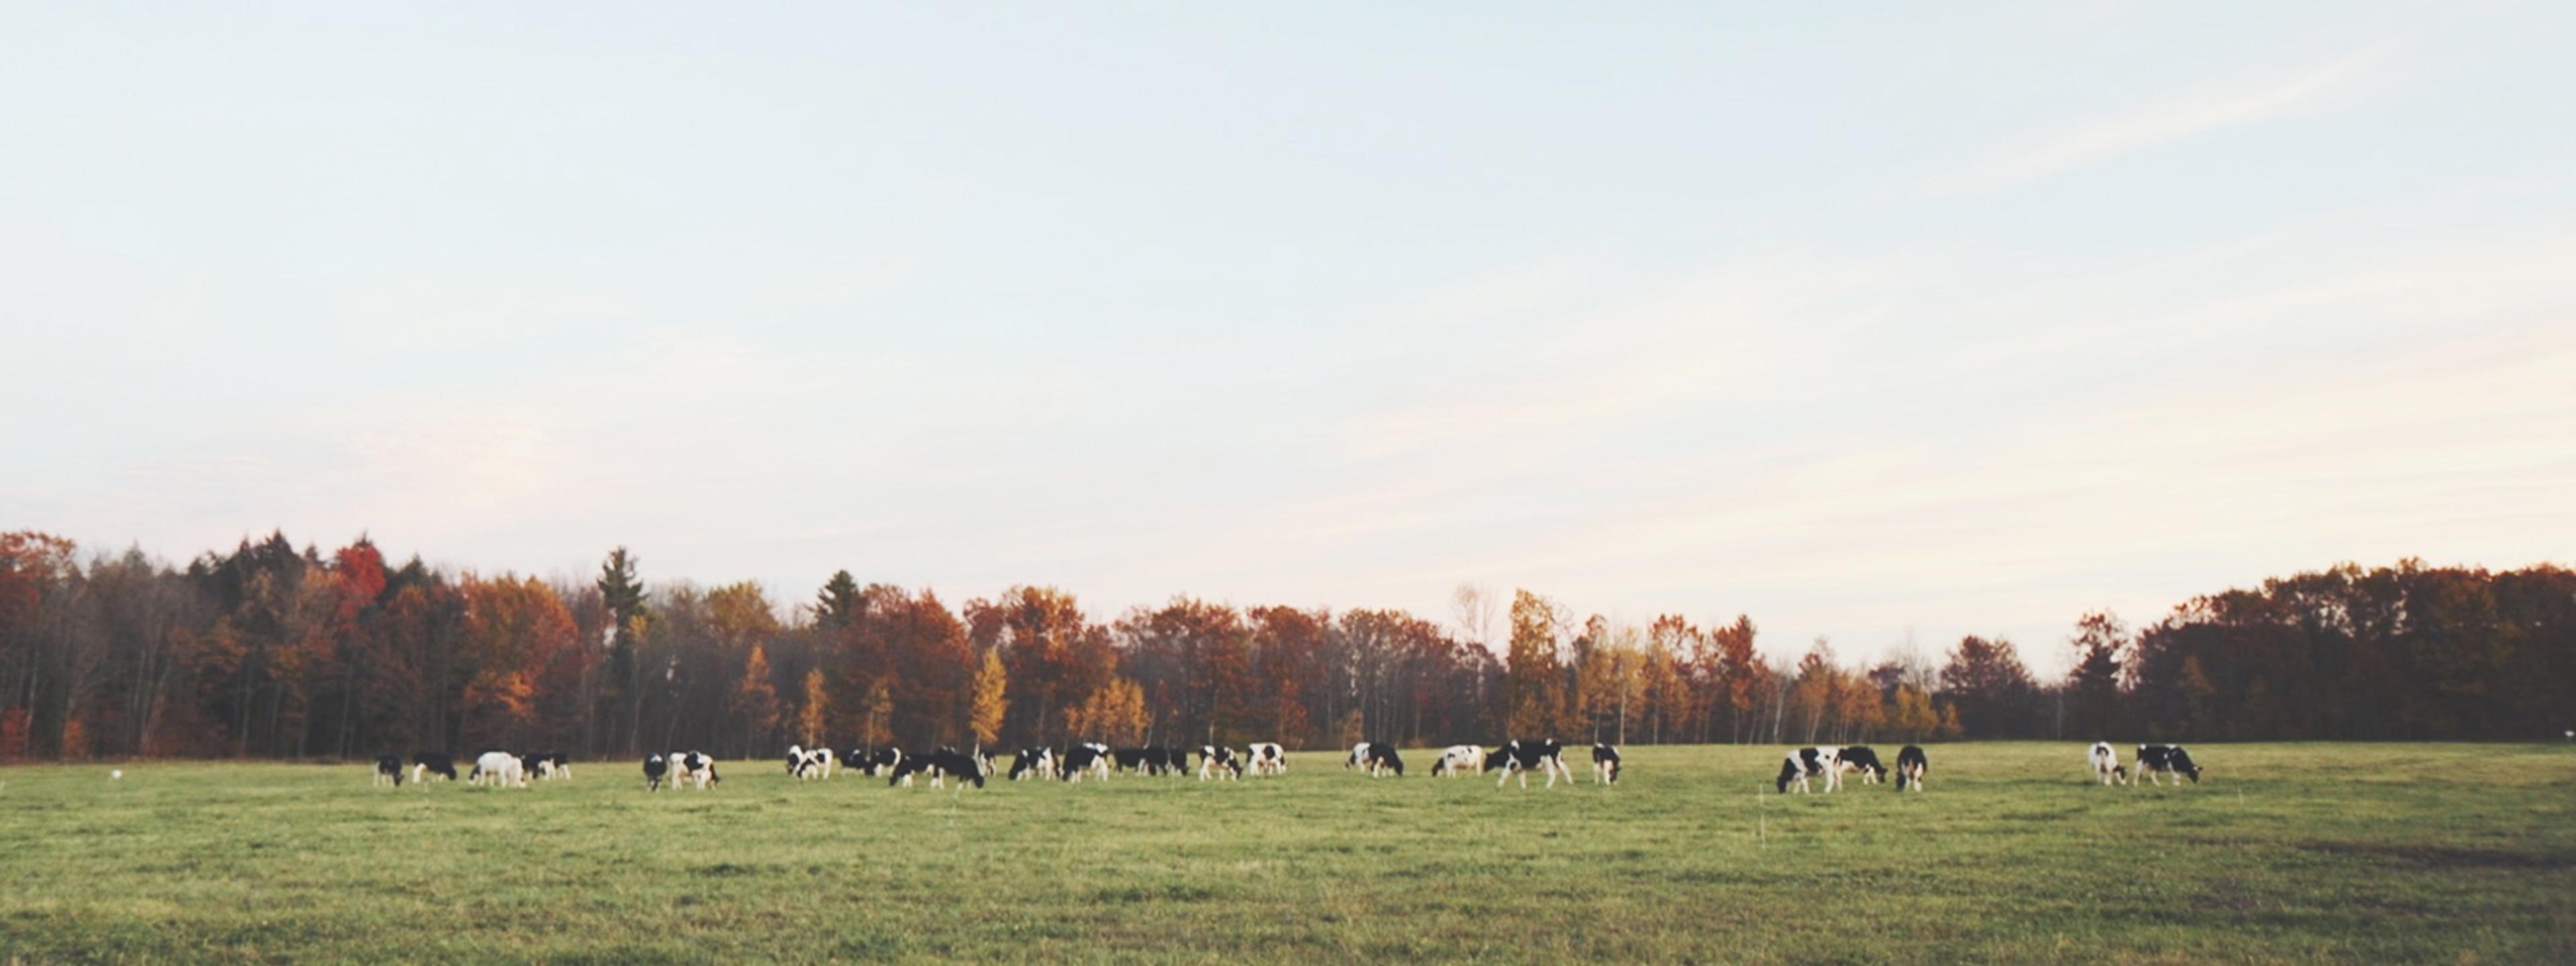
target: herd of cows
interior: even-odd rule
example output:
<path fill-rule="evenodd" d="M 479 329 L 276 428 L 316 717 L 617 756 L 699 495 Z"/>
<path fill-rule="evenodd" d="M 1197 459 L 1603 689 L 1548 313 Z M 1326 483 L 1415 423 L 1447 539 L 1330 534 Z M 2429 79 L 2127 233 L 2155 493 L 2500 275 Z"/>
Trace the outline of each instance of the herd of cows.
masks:
<path fill-rule="evenodd" d="M 963 752 L 947 746 L 916 756 L 894 748 L 835 751 L 789 746 L 785 772 L 794 780 L 828 779 L 840 767 L 910 788 L 918 776 L 935 789 L 950 780 L 980 788 L 1000 770 L 992 751 Z M 1162 746 L 1115 748 L 1097 742 L 1063 747 L 1018 748 L 1006 773 L 1007 780 L 1108 780 L 1115 772 L 1181 776 L 1190 772 L 1188 749 Z M 1821 780 L 1826 793 L 1839 789 L 1844 773 L 1855 772 L 1872 785 L 1893 776 L 1896 791 L 1923 791 L 1929 760 L 1921 746 L 1905 745 L 1892 772 L 1869 746 L 1814 746 L 1788 751 L 1774 785 L 1779 792 L 1812 792 L 1811 780 Z M 1479 745 L 1456 745 L 1443 749 L 1430 774 L 1451 777 L 1500 771 L 1498 789 L 1517 778 L 1524 789 L 1532 772 L 1546 775 L 1547 787 L 1577 779 L 1564 759 L 1564 745 L 1553 739 L 1516 739 L 1490 751 Z M 514 753 L 492 750 L 476 757 L 464 779 L 468 784 L 526 788 L 530 780 L 570 779 L 570 758 L 559 752 Z M 1240 750 L 1224 745 L 1201 745 L 1195 774 L 1202 781 L 1285 775 L 1287 760 L 1283 746 L 1263 741 Z M 648 792 L 666 787 L 712 789 L 720 782 L 712 757 L 689 751 L 649 755 L 641 764 Z M 2137 774 L 2160 786 L 2165 775 L 2198 783 L 2203 771 L 2180 745 L 2142 744 L 2136 748 Z M 1402 777 L 1406 768 L 1397 748 L 1383 742 L 1355 743 L 1342 767 L 1376 777 Z M 2132 774 L 2111 744 L 2097 741 L 2089 750 L 2088 765 L 2104 785 L 2133 783 Z M 452 755 L 421 751 L 409 763 L 410 778 L 417 786 L 431 775 L 460 780 Z M 1591 749 L 1593 779 L 1601 785 L 1616 784 L 1623 769 L 1618 748 L 1596 742 Z M 376 760 L 375 783 L 399 787 L 407 769 L 403 759 L 388 754 Z"/>

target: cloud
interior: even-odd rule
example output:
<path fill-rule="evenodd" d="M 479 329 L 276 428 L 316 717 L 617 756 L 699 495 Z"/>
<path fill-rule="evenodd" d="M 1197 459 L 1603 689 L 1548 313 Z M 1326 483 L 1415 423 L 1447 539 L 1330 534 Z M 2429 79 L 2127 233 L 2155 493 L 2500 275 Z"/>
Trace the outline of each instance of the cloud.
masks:
<path fill-rule="evenodd" d="M 1988 158 L 1936 181 L 1930 191 L 1936 196 L 1973 195 L 1999 191 L 2159 145 L 2289 114 L 2365 74 L 2382 56 L 2377 49 L 2352 54 L 2287 77 L 2244 88 L 2206 92 L 2144 107 L 1998 152 Z"/>

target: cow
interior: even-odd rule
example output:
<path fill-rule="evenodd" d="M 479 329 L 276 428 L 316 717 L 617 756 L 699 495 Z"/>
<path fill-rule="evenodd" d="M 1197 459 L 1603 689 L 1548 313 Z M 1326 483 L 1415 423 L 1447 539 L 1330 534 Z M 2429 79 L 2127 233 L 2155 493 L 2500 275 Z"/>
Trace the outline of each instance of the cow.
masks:
<path fill-rule="evenodd" d="M 1479 745 L 1454 745 L 1443 750 L 1440 757 L 1436 760 L 1431 773 L 1434 777 L 1447 776 L 1453 778 L 1468 772 L 1482 773 L 1488 758 L 1486 751 Z"/>
<path fill-rule="evenodd" d="M 1622 762 L 1620 753 L 1616 747 L 1605 743 L 1596 742 L 1592 748 L 1592 761 L 1596 781 L 1601 784 L 1614 784 L 1620 776 Z"/>
<path fill-rule="evenodd" d="M 1928 766 L 1927 756 L 1921 746 L 1908 744 L 1901 749 L 1897 758 L 1895 787 L 1900 792 L 1910 789 L 1917 792 L 1922 790 Z"/>
<path fill-rule="evenodd" d="M 1201 760 L 1198 770 L 1198 778 L 1203 781 L 1215 778 L 1231 780 L 1241 777 L 1245 767 L 1231 747 L 1222 745 L 1208 745 L 1201 748 Z"/>
<path fill-rule="evenodd" d="M 1189 752 L 1182 747 L 1150 746 L 1146 749 L 1148 770 L 1155 773 L 1174 776 L 1185 775 L 1189 769 Z"/>
<path fill-rule="evenodd" d="M 648 793 L 657 791 L 663 784 L 669 769 L 669 764 L 662 754 L 656 753 L 648 756 L 642 763 L 642 768 L 648 784 Z"/>
<path fill-rule="evenodd" d="M 1841 768 L 1838 747 L 1803 747 L 1789 752 L 1784 756 L 1784 764 L 1775 784 L 1779 792 L 1785 794 L 1793 781 L 1802 793 L 1811 793 L 1810 778 L 1824 777 L 1827 793 L 1838 789 Z"/>
<path fill-rule="evenodd" d="M 2088 762 L 2092 772 L 2102 785 L 2125 784 L 2128 780 L 2128 770 L 2119 764 L 2116 750 L 2106 742 L 2096 742 L 2089 751 Z"/>
<path fill-rule="evenodd" d="M 1114 770 L 1120 772 L 1143 771 L 1147 769 L 1146 761 L 1148 749 L 1144 747 L 1115 748 L 1111 753 Z"/>
<path fill-rule="evenodd" d="M 404 767 L 401 757 L 394 755 L 386 755 L 377 757 L 373 785 L 398 787 L 402 784 Z"/>
<path fill-rule="evenodd" d="M 545 775 L 549 778 L 559 778 L 568 780 L 572 777 L 569 768 L 569 757 L 565 753 L 557 752 L 544 752 L 544 756 L 548 766 Z"/>
<path fill-rule="evenodd" d="M 981 789 L 992 766 L 991 758 L 981 753 L 970 755 L 950 747 L 941 747 L 928 754 L 910 759 L 895 768 L 888 782 L 889 788 L 899 784 L 909 787 L 914 773 L 927 774 L 929 787 L 942 788 L 944 779 L 957 778 L 961 788 L 968 780 Z"/>
<path fill-rule="evenodd" d="M 469 776 L 468 783 L 479 785 L 488 783 L 498 787 L 526 787 L 525 765 L 520 757 L 504 751 L 489 751 L 478 757 Z"/>
<path fill-rule="evenodd" d="M 413 780 L 416 785 L 424 785 L 428 774 L 437 774 L 450 781 L 459 780 L 452 756 L 446 753 L 428 752 L 417 752 L 413 757 Z"/>
<path fill-rule="evenodd" d="M 1253 776 L 1267 775 L 1278 776 L 1284 775 L 1286 764 L 1283 747 L 1279 743 L 1258 742 L 1248 745 L 1248 769 Z"/>
<path fill-rule="evenodd" d="M 720 782 L 713 759 L 699 752 L 673 752 L 667 757 L 676 773 L 673 779 L 676 786 L 685 787 L 694 781 L 700 791 L 710 790 Z"/>
<path fill-rule="evenodd" d="M 1078 783 L 1086 774 L 1092 774 L 1103 780 L 1107 780 L 1111 772 L 1110 748 L 1094 742 L 1072 746 L 1064 753 L 1061 778 Z"/>
<path fill-rule="evenodd" d="M 1044 747 L 1020 749 L 1016 754 L 1013 764 L 1007 775 L 1010 780 L 1017 781 L 1026 778 L 1053 778 L 1055 770 L 1055 760 L 1052 750 Z"/>
<path fill-rule="evenodd" d="M 873 777 L 899 766 L 904 757 L 899 748 L 889 747 L 872 751 L 854 750 L 843 757 L 843 765 Z"/>
<path fill-rule="evenodd" d="M 1560 776 L 1571 785 L 1573 781 L 1570 768 L 1562 759 L 1562 744 L 1554 739 L 1513 739 L 1487 757 L 1487 770 L 1499 768 L 1504 772 L 1497 782 L 1498 789 L 1509 782 L 1515 774 L 1519 776 L 1521 787 L 1525 789 L 1527 772 L 1531 770 L 1542 770 L 1548 777 L 1547 787 L 1552 788 Z"/>
<path fill-rule="evenodd" d="M 530 752 L 518 755 L 521 762 L 523 777 L 542 779 L 551 777 L 552 763 L 545 753 Z"/>
<path fill-rule="evenodd" d="M 2149 778 L 2151 783 L 2161 785 L 2161 775 L 2176 774 L 2176 786 L 2181 785 L 2181 778 L 2187 775 L 2194 784 L 2199 783 L 2202 771 L 2181 745 L 2141 744 L 2137 753 L 2138 776 Z"/>
<path fill-rule="evenodd" d="M 1367 751 L 1371 744 L 1370 742 L 1359 742 L 1352 746 L 1350 753 L 1343 766 L 1346 770 L 1364 765 Z"/>
<path fill-rule="evenodd" d="M 1836 755 L 1841 771 L 1859 771 L 1865 784 L 1876 784 L 1885 779 L 1888 770 L 1876 755 L 1873 749 L 1867 746 L 1843 746 Z M 1835 787 L 1839 786 L 1839 780 L 1828 783 Z"/>
<path fill-rule="evenodd" d="M 1400 778 L 1404 772 L 1404 765 L 1394 745 L 1369 741 L 1361 746 L 1362 767 L 1372 779 L 1390 774 Z"/>

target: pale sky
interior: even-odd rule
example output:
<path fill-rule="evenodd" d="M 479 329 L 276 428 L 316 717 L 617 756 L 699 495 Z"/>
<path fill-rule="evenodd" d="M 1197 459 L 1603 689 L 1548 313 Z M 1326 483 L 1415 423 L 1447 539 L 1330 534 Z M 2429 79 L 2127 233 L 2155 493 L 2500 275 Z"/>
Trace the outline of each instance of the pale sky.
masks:
<path fill-rule="evenodd" d="M 585 573 L 623 543 L 653 579 L 756 580 L 800 602 L 835 569 L 964 601 L 1021 582 L 1067 587 L 1102 618 L 1181 593 L 1240 604 L 1402 607 L 1442 620 L 1457 583 L 1538 589 L 1582 613 L 1756 620 L 1777 655 L 1826 635 L 1852 661 L 1912 636 L 1931 654 L 1969 633 L 2010 636 L 2045 673 L 2081 611 L 2108 606 L 2140 624 L 2193 595 L 2344 562 L 2576 563 L 2576 13 L 2567 3 L 2049 3 L 2004 6 L 1352 4 L 0 4 L 0 524 L 184 559 L 273 529 L 330 548 L 367 531 L 390 553 L 485 572 Z"/>

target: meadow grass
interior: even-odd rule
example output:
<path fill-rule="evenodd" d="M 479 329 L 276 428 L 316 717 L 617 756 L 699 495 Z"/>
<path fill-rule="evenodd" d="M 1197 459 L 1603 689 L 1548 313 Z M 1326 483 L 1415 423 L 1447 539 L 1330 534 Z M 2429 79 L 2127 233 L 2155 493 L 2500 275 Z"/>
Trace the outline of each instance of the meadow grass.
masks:
<path fill-rule="evenodd" d="M 1624 781 L 1540 790 L 1426 776 L 1433 753 L 1410 750 L 1411 777 L 1369 780 L 1327 752 L 1295 754 L 1286 777 L 1230 783 L 1125 776 L 1106 784 L 996 783 L 978 792 L 897 789 L 854 775 L 800 784 L 773 762 L 728 762 L 719 789 L 645 794 L 635 762 L 581 763 L 573 780 L 514 790 L 369 786 L 370 765 L 137 763 L 129 765 L 0 768 L 0 960 L 249 961 L 1288 960 L 1413 959 L 1760 962 L 2135 961 L 2576 962 L 2576 749 L 2547 745 L 2194 745 L 2206 782 L 2177 788 L 2102 788 L 2088 780 L 2080 742 L 1932 745 L 1929 792 L 1901 796 L 1882 784 L 1800 797 L 1770 791 L 1781 748 L 1631 747 Z"/>

